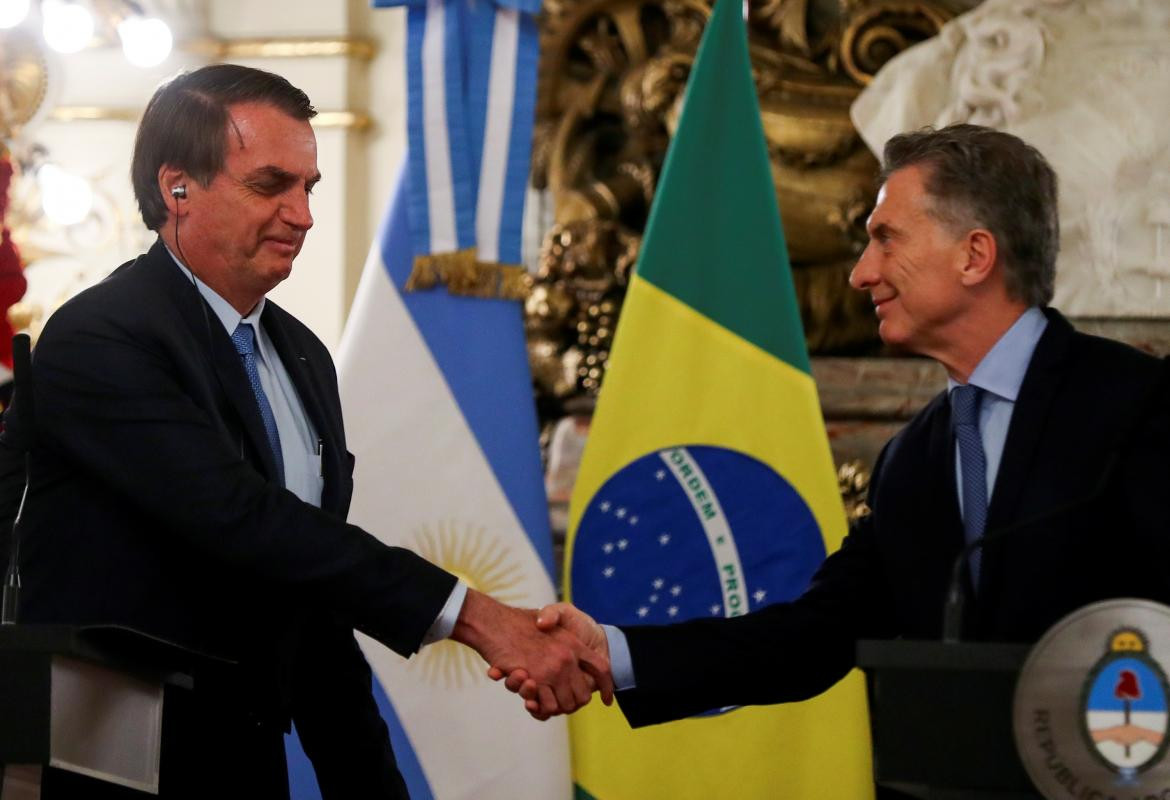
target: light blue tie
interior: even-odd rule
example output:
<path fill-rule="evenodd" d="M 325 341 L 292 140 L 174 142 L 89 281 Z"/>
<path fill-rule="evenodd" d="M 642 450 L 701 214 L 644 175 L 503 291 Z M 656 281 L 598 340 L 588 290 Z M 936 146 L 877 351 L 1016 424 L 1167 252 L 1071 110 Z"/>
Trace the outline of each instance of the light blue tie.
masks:
<path fill-rule="evenodd" d="M 251 324 L 242 321 L 234 331 L 231 338 L 242 359 L 244 368 L 257 403 L 277 469 L 279 482 L 284 486 L 284 472 L 282 452 L 279 434 L 274 414 L 264 391 L 256 364 L 254 344 L 255 332 Z"/>
<path fill-rule="evenodd" d="M 979 388 L 971 385 L 963 385 L 955 388 L 951 393 L 952 419 L 956 439 L 959 449 L 962 478 L 963 522 L 965 541 L 969 544 L 983 535 L 987 517 L 988 504 L 985 454 L 978 426 L 979 410 L 982 393 Z M 970 556 L 970 566 L 973 585 L 978 587 L 982 549 L 975 549 Z"/>

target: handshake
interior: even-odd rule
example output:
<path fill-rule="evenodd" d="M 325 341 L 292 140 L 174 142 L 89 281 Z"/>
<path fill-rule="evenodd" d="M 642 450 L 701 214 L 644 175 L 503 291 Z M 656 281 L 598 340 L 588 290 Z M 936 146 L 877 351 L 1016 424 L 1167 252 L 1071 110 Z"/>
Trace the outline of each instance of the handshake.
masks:
<path fill-rule="evenodd" d="M 613 703 L 614 686 L 609 659 L 608 644 L 604 631 L 592 618 L 569 604 L 557 603 L 536 611 L 508 607 L 475 590 L 469 590 L 452 635 L 453 639 L 475 649 L 490 666 L 487 674 L 494 680 L 503 680 L 507 688 L 523 698 L 526 710 L 538 720 L 575 711 L 589 702 L 594 691 L 599 691 L 606 706 Z"/>

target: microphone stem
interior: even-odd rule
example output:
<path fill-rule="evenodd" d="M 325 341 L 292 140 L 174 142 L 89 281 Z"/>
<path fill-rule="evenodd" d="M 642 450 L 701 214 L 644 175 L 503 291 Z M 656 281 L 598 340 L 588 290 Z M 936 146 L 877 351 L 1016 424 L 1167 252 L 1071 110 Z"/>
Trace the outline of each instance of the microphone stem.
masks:
<path fill-rule="evenodd" d="M 20 559 L 20 523 L 28 494 L 31 454 L 25 453 L 25 472 L 26 478 L 21 498 L 12 526 L 9 559 L 4 581 L 2 604 L 0 611 L 0 625 L 11 625 L 17 622 L 19 611 L 19 597 L 22 585 L 19 567 Z"/>

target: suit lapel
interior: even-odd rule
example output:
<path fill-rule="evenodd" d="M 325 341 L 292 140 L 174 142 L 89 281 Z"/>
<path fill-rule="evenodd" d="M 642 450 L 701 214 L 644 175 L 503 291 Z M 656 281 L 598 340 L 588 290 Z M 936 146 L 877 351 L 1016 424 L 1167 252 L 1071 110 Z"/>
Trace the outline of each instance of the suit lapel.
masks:
<path fill-rule="evenodd" d="M 923 484 L 927 489 L 933 509 L 922 516 L 931 522 L 923 527 L 929 537 L 930 552 L 937 554 L 930 564 L 945 564 L 945 575 L 949 576 L 952 565 L 962 549 L 964 541 L 955 472 L 955 442 L 952 429 L 949 397 L 943 396 L 940 401 L 930 428 L 927 459 L 925 465 L 930 472 Z"/>
<path fill-rule="evenodd" d="M 927 477 L 936 508 L 934 518 L 942 522 L 946 530 L 951 531 L 961 530 L 961 520 L 955 476 L 955 445 L 951 422 L 949 397 L 941 400 L 930 428 L 928 448 L 928 463 L 931 467 L 931 474 Z M 961 534 L 954 543 L 961 543 Z"/>
<path fill-rule="evenodd" d="M 252 389 L 240 357 L 222 324 L 203 299 L 196 287 L 176 265 L 160 239 L 147 254 L 152 273 L 172 300 L 189 331 L 193 342 L 202 343 L 196 348 L 206 359 L 210 370 L 222 389 L 226 402 L 240 421 L 243 433 L 262 462 L 263 472 L 270 481 L 278 480 L 275 461 Z"/>
<path fill-rule="evenodd" d="M 1061 388 L 1062 364 L 1067 358 L 1073 335 L 1073 328 L 1057 311 L 1046 310 L 1049 322 L 1034 351 L 1014 406 L 1001 460 L 989 505 L 985 534 L 993 534 L 1019 520 L 1021 499 L 1031 483 L 1035 463 L 1053 402 Z M 975 608 L 974 629 L 980 636 L 998 613 L 1002 575 L 1000 553 L 1010 539 L 1010 533 L 1008 538 L 988 544 L 983 553 L 980 585 Z"/>

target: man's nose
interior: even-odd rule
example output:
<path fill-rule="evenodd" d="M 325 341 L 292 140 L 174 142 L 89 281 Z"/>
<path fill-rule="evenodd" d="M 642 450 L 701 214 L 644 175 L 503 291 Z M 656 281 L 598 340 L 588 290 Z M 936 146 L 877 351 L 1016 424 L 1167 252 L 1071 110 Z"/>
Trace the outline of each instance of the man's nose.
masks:
<path fill-rule="evenodd" d="M 309 206 L 309 195 L 302 191 L 289 192 L 289 197 L 281 206 L 281 218 L 283 222 L 300 230 L 306 231 L 311 228 L 314 222 Z"/>
<path fill-rule="evenodd" d="M 849 283 L 852 288 L 862 291 L 867 290 L 878 282 L 878 277 L 875 265 L 875 260 L 872 256 L 872 244 L 868 244 L 850 273 L 849 278 Z"/>

